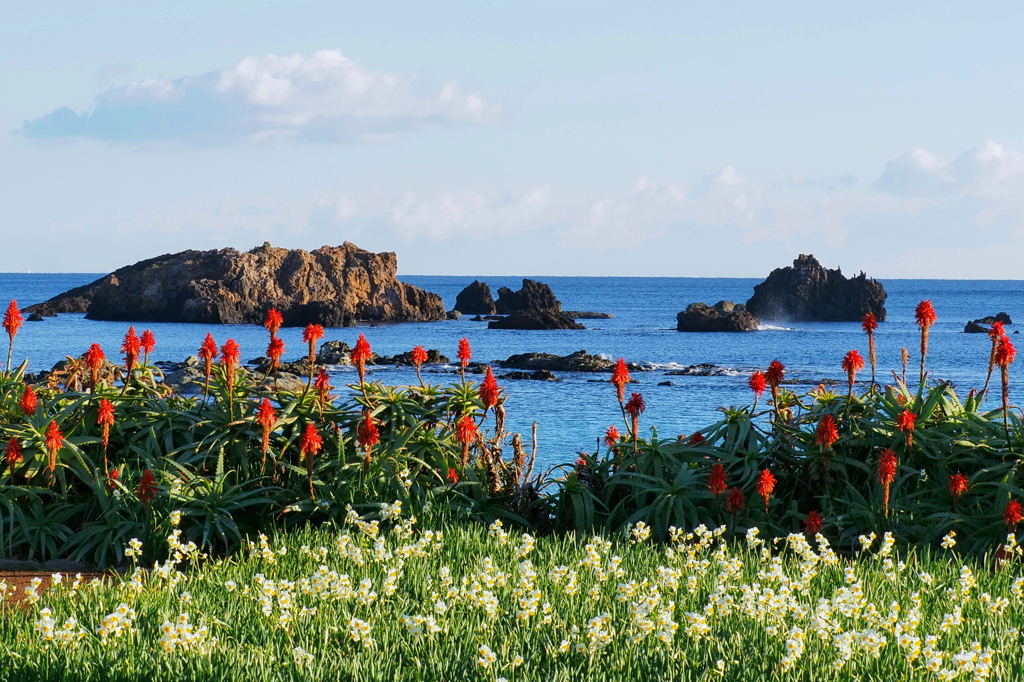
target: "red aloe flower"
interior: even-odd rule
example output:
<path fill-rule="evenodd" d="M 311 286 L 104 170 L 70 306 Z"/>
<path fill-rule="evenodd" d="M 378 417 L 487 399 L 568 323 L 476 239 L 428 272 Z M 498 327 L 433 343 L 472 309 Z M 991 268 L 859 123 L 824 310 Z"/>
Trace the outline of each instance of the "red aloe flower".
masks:
<path fill-rule="evenodd" d="M 151 470 L 147 469 L 142 476 L 136 492 L 138 498 L 143 505 L 143 507 L 148 509 L 148 507 L 155 498 L 157 489 L 154 477 Z"/>
<path fill-rule="evenodd" d="M 378 444 L 380 439 L 378 427 L 373 417 L 368 410 L 364 410 L 363 415 L 363 419 L 358 429 L 357 437 L 357 441 L 360 446 L 364 448 L 364 471 L 368 471 L 370 465 L 372 449 Z"/>
<path fill-rule="evenodd" d="M 423 383 L 421 373 L 421 367 L 428 359 L 428 354 L 425 348 L 419 344 L 413 347 L 411 354 L 411 359 L 416 371 L 418 380 L 422 387 Z"/>
<path fill-rule="evenodd" d="M 302 338 L 304 343 L 310 344 L 314 344 L 324 336 L 324 329 L 322 325 L 311 323 L 304 328 Z"/>
<path fill-rule="evenodd" d="M 457 356 L 463 368 L 467 367 L 472 358 L 472 352 L 468 338 L 464 337 L 460 339 L 458 346 L 458 351 Z"/>
<path fill-rule="evenodd" d="M 306 426 L 300 440 L 300 454 L 305 458 L 308 482 L 311 496 L 315 497 L 312 478 L 313 472 L 314 457 L 323 448 L 323 440 L 315 425 L 310 422 Z"/>
<path fill-rule="evenodd" d="M 875 313 L 867 312 L 862 318 L 862 329 L 869 334 L 873 333 L 877 329 L 879 325 L 874 314 Z"/>
<path fill-rule="evenodd" d="M 767 382 L 764 374 L 759 370 L 755 370 L 748 381 L 750 389 L 754 392 L 755 397 L 755 401 L 761 397 L 767 388 Z"/>
<path fill-rule="evenodd" d="M 879 461 L 877 472 L 878 478 L 883 488 L 883 513 L 886 518 L 888 517 L 890 490 L 891 484 L 895 481 L 898 465 L 896 453 L 889 449 L 884 449 L 881 454 Z"/>
<path fill-rule="evenodd" d="M 130 380 L 131 378 L 135 363 L 141 349 L 141 342 L 136 334 L 133 324 L 129 329 L 125 336 L 122 344 L 121 351 L 125 356 L 126 377 L 126 381 Z"/>
<path fill-rule="evenodd" d="M 833 417 L 831 414 L 826 414 L 819 422 L 816 428 L 815 437 L 817 443 L 822 450 L 826 451 L 830 450 L 832 445 L 839 439 L 838 429 Z"/>
<path fill-rule="evenodd" d="M 63 435 L 60 430 L 55 421 L 51 420 L 47 428 L 45 435 L 45 446 L 49 454 L 49 459 L 48 468 L 51 473 L 55 470 L 57 454 L 63 446 L 64 440 Z"/>
<path fill-rule="evenodd" d="M 1004 324 L 997 320 L 990 327 L 987 333 L 991 340 L 991 347 L 986 379 L 982 391 L 986 393 L 990 382 L 992 373 L 996 365 L 996 353 L 1000 339 L 1005 335 Z"/>
<path fill-rule="evenodd" d="M 727 480 L 725 468 L 721 463 L 717 463 L 712 466 L 708 481 L 708 487 L 711 494 L 717 496 L 725 492 L 727 488 Z"/>
<path fill-rule="evenodd" d="M 323 410 L 330 398 L 329 393 L 332 387 L 329 382 L 330 377 L 325 369 L 322 369 L 316 378 L 313 387 L 317 392 L 321 410 Z"/>
<path fill-rule="evenodd" d="M 271 363 L 270 367 L 272 371 L 277 372 L 281 358 L 282 358 L 285 348 L 285 342 L 279 337 L 272 337 L 267 348 L 267 356 Z"/>
<path fill-rule="evenodd" d="M 856 373 L 863 369 L 865 364 L 864 360 L 857 350 L 850 350 L 845 356 L 842 362 L 842 368 L 847 373 L 849 386 L 849 394 L 852 398 L 852 393 L 854 385 Z"/>
<path fill-rule="evenodd" d="M 1004 428 L 1008 431 L 1009 395 L 1009 365 L 1014 362 L 1016 351 L 1012 343 L 1007 335 L 1003 334 L 999 339 L 997 345 L 994 358 L 996 363 L 1001 368 L 1001 386 L 1002 390 L 1001 395 L 1003 408 L 1004 424 Z"/>
<path fill-rule="evenodd" d="M 102 366 L 105 359 L 105 355 L 101 347 L 98 343 L 92 343 L 85 354 L 85 363 L 90 372 L 90 387 L 94 393 L 96 386 L 98 377 L 98 373 Z"/>
<path fill-rule="evenodd" d="M 1015 528 L 1024 518 L 1024 509 L 1019 501 L 1015 499 L 1010 499 L 1003 511 L 1003 517 L 1008 529 L 1012 532 Z"/>
<path fill-rule="evenodd" d="M 23 323 L 23 318 L 19 308 L 15 300 L 11 300 L 3 318 L 3 327 L 7 332 L 12 341 L 14 337 Z"/>
<path fill-rule="evenodd" d="M 780 420 L 779 395 L 779 385 L 784 381 L 785 373 L 785 367 L 779 360 L 775 359 L 770 364 L 765 374 L 765 378 L 771 390 L 773 403 L 776 414 L 776 421 Z"/>
<path fill-rule="evenodd" d="M 230 338 L 221 347 L 221 354 L 220 363 L 224 367 L 227 381 L 227 385 L 229 393 L 233 390 L 234 382 L 234 368 L 240 363 L 240 348 L 237 342 Z"/>
<path fill-rule="evenodd" d="M 316 359 L 316 344 L 324 335 L 324 330 L 321 325 L 312 323 L 307 325 L 304 329 L 302 338 L 304 343 L 308 344 L 308 359 L 310 366 L 310 383 L 312 380 Z"/>
<path fill-rule="evenodd" d="M 449 467 L 447 472 L 446 479 L 449 484 L 454 485 L 458 483 L 459 479 L 459 475 L 454 468 Z"/>
<path fill-rule="evenodd" d="M 360 334 L 351 355 L 352 364 L 356 366 L 359 376 L 360 384 L 363 384 L 365 380 L 365 369 L 366 363 L 372 359 L 372 351 L 369 343 L 364 334 Z"/>
<path fill-rule="evenodd" d="M 315 425 L 311 422 L 306 424 L 305 428 L 300 440 L 300 452 L 304 455 L 315 454 L 319 453 L 323 445 L 323 440 Z"/>
<path fill-rule="evenodd" d="M 698 446 L 706 442 L 706 437 L 699 431 L 692 434 L 688 440 L 688 444 L 692 446 Z"/>
<path fill-rule="evenodd" d="M 766 514 L 768 510 L 769 501 L 774 491 L 776 483 L 776 479 L 769 469 L 765 468 L 758 475 L 756 483 L 757 494 L 763 498 Z"/>
<path fill-rule="evenodd" d="M 604 442 L 609 448 L 614 447 L 620 438 L 620 434 L 615 426 L 613 425 L 608 427 L 604 437 Z"/>
<path fill-rule="evenodd" d="M 888 485 L 894 482 L 896 476 L 898 464 L 896 453 L 889 449 L 884 449 L 881 453 L 878 466 L 877 473 L 879 481 L 884 485 Z"/>
<path fill-rule="evenodd" d="M 140 338 L 140 343 L 144 356 L 144 364 L 148 362 L 148 356 L 154 351 L 156 343 L 155 337 L 151 330 L 147 329 L 143 331 L 143 332 Z"/>
<path fill-rule="evenodd" d="M 268 398 L 263 398 L 258 408 L 256 415 L 256 420 L 261 427 L 262 442 L 261 446 L 264 459 L 268 451 L 270 435 L 277 422 L 277 414 L 271 402 Z"/>
<path fill-rule="evenodd" d="M 23 319 L 19 308 L 15 300 L 11 300 L 3 318 L 3 326 L 9 336 L 9 348 L 7 362 L 7 371 L 10 371 L 11 362 L 11 358 L 13 350 L 13 340 L 23 322 Z"/>
<path fill-rule="evenodd" d="M 726 512 L 734 515 L 745 508 L 745 497 L 741 488 L 735 486 L 729 489 L 726 501 Z"/>
<path fill-rule="evenodd" d="M 364 411 L 362 420 L 358 430 L 357 441 L 359 445 L 368 451 L 379 443 L 379 430 L 373 417 L 368 411 Z"/>
<path fill-rule="evenodd" d="M 919 303 L 915 310 L 915 318 L 921 330 L 921 376 L 920 380 L 923 384 L 925 377 L 925 364 L 928 348 L 929 328 L 936 322 L 937 316 L 930 300 L 924 300 Z"/>
<path fill-rule="evenodd" d="M 811 535 L 815 535 L 818 534 L 823 526 L 823 520 L 820 514 L 817 510 L 810 510 L 807 515 L 804 523 L 806 532 Z"/>
<path fill-rule="evenodd" d="M 485 377 L 480 387 L 479 394 L 481 402 L 486 410 L 496 405 L 500 396 L 500 390 L 493 373 L 492 368 L 488 365 Z"/>
<path fill-rule="evenodd" d="M 966 476 L 961 473 L 950 475 L 949 482 L 949 492 L 953 498 L 954 506 L 958 503 L 960 498 L 969 490 L 969 482 Z"/>
<path fill-rule="evenodd" d="M 272 338 L 276 337 L 277 333 L 283 324 L 283 316 L 275 307 L 271 307 L 267 312 L 265 317 L 264 324 L 265 327 L 271 335 Z"/>
<path fill-rule="evenodd" d="M 462 467 L 465 468 L 468 463 L 470 445 L 475 440 L 477 433 L 477 426 L 474 420 L 468 415 L 463 415 L 457 423 L 456 428 L 456 437 L 462 448 Z"/>
<path fill-rule="evenodd" d="M 419 366 L 428 361 L 428 354 L 425 348 L 421 344 L 413 347 L 411 354 L 411 360 L 415 366 Z"/>
<path fill-rule="evenodd" d="M 218 353 L 218 348 L 212 334 L 208 333 L 205 338 L 197 353 L 199 358 L 204 361 L 204 367 L 207 389 L 210 379 L 212 368 L 212 364 Z"/>
<path fill-rule="evenodd" d="M 630 373 L 624 359 L 618 358 L 610 380 L 611 384 L 616 388 L 618 401 L 622 405 L 625 395 L 625 389 L 631 379 Z"/>
<path fill-rule="evenodd" d="M 632 417 L 637 417 L 645 411 L 646 407 L 643 399 L 642 394 L 635 392 L 631 394 L 630 400 L 626 404 L 624 410 Z"/>
<path fill-rule="evenodd" d="M 119 477 L 120 469 L 114 469 L 108 477 L 110 490 L 114 490 L 118 481 Z"/>
<path fill-rule="evenodd" d="M 26 385 L 19 403 L 20 408 L 25 416 L 31 416 L 35 414 L 38 404 L 38 400 L 35 392 L 31 385 Z"/>
<path fill-rule="evenodd" d="M 912 447 L 915 428 L 916 415 L 909 409 L 905 409 L 897 416 L 896 423 L 897 429 L 904 433 L 908 450 Z"/>
<path fill-rule="evenodd" d="M 471 359 L 472 354 L 468 338 L 464 337 L 459 340 L 457 357 L 460 361 L 460 366 L 462 381 L 465 382 L 465 371 Z"/>
<path fill-rule="evenodd" d="M 101 441 L 103 453 L 104 465 L 104 471 L 108 471 L 107 458 L 107 453 L 109 441 L 109 434 L 110 428 L 115 422 L 115 412 L 114 405 L 106 398 L 101 398 L 97 415 L 97 423 L 101 429 Z"/>
<path fill-rule="evenodd" d="M 5 460 L 7 467 L 11 474 L 13 474 L 15 466 L 23 461 L 22 448 L 17 438 L 13 437 L 9 439 L 6 448 Z"/>
<path fill-rule="evenodd" d="M 871 378 L 872 384 L 872 390 L 874 390 L 876 367 L 877 363 L 876 348 L 874 332 L 879 326 L 874 314 L 869 312 L 864 315 L 862 319 L 862 328 L 867 333 L 869 346 L 869 358 L 871 365 L 872 374 Z"/>
<path fill-rule="evenodd" d="M 642 395 L 639 393 L 634 392 L 623 408 L 626 413 L 631 417 L 631 434 L 634 440 L 638 439 L 639 420 L 639 416 L 645 411 L 646 407 Z"/>
<path fill-rule="evenodd" d="M 924 328 L 932 325 L 937 321 L 937 316 L 930 300 L 923 300 L 916 306 L 915 313 L 915 318 L 919 327 Z"/>

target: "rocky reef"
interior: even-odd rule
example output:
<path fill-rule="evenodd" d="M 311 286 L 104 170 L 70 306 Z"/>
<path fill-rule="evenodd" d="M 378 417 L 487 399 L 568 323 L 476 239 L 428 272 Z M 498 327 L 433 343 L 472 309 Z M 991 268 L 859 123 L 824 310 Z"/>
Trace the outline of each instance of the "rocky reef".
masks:
<path fill-rule="evenodd" d="M 324 246 L 311 252 L 272 247 L 268 243 L 244 253 L 231 248 L 206 251 L 189 250 L 145 260 L 120 269 L 92 283 L 68 291 L 42 303 L 27 308 L 26 312 L 49 316 L 59 313 L 83 313 L 95 320 L 212 323 L 260 323 L 268 307 L 280 309 L 286 326 L 300 326 L 315 322 L 330 327 L 351 326 L 359 321 L 391 322 L 444 320 L 446 315 L 441 297 L 397 280 L 397 258 L 395 253 L 372 253 L 347 242 L 338 247 Z"/>
<path fill-rule="evenodd" d="M 701 302 L 690 304 L 684 311 L 677 314 L 677 331 L 688 332 L 742 332 L 753 331 L 758 328 L 759 322 L 757 318 L 744 308 L 744 304 L 737 304 L 727 301 L 719 301 L 713 307 Z"/>
<path fill-rule="evenodd" d="M 761 319 L 803 321 L 860 321 L 864 314 L 873 313 L 879 322 L 887 319 L 884 305 L 887 295 L 881 283 L 866 276 L 863 272 L 852 278 L 845 277 L 839 269 L 826 269 L 811 255 L 800 254 L 790 267 L 779 268 L 771 272 L 764 282 L 755 286 L 753 295 L 746 303 L 746 311 Z"/>

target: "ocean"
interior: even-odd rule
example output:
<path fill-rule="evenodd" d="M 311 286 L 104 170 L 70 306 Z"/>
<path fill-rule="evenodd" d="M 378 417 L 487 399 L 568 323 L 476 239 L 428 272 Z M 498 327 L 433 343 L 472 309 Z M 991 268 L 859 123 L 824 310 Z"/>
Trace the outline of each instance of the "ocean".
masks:
<path fill-rule="evenodd" d="M 486 323 L 469 320 L 328 329 L 324 340 L 338 339 L 353 345 L 359 332 L 365 333 L 375 352 L 389 356 L 422 345 L 454 359 L 460 337 L 468 337 L 475 361 L 492 362 L 516 353 L 546 352 L 564 355 L 579 350 L 652 366 L 652 371 L 635 373 L 631 390 L 642 392 L 647 406 L 641 428 L 656 427 L 661 438 L 689 434 L 720 418 L 719 407 L 749 403 L 751 395 L 746 382 L 751 372 L 777 358 L 785 364 L 788 377 L 812 384 L 825 379 L 846 380 L 839 364 L 847 350 L 858 349 L 867 359 L 867 341 L 858 323 L 766 323 L 758 332 L 701 334 L 675 332 L 676 314 L 692 302 L 746 301 L 759 278 L 534 277 L 550 285 L 565 309 L 611 313 L 612 319 L 581 320 L 586 331 L 520 331 L 487 329 Z M 987 335 L 962 333 L 966 321 L 1003 311 L 1024 325 L 1024 280 L 886 280 L 888 320 L 876 331 L 880 382 L 892 381 L 891 370 L 899 371 L 901 346 L 912 351 L 908 378 L 916 377 L 920 342 L 912 312 L 920 300 L 931 299 L 939 316 L 930 338 L 928 365 L 935 377 L 951 381 L 962 394 L 984 383 L 990 345 Z M 560 373 L 561 382 L 498 380 L 507 390 L 508 427 L 528 436 L 532 421 L 538 422 L 538 466 L 546 467 L 575 460 L 577 451 L 591 451 L 609 424 L 621 425 L 621 416 L 607 374 Z M 47 369 L 67 355 L 80 356 L 93 341 L 101 344 L 111 358 L 116 356 L 128 323 L 85 320 L 84 316 L 67 314 L 24 325 L 15 342 L 14 363 L 29 359 L 29 372 Z M 152 359 L 180 361 L 195 352 L 208 331 L 221 343 L 231 336 L 241 345 L 243 361 L 263 355 L 268 337 L 262 326 L 139 323 L 136 330 L 151 328 L 158 342 Z M 15 299 L 23 307 L 99 278 L 98 274 L 0 274 L 0 300 Z M 457 293 L 475 277 L 401 276 L 402 280 L 443 296 L 448 309 L 453 307 Z M 415 373 L 408 368 L 372 367 L 368 379 L 396 385 L 415 383 Z M 677 376 L 666 373 L 703 362 L 726 368 L 722 376 Z M 305 352 L 300 329 L 283 329 L 287 360 L 298 359 Z M 519 289 L 522 277 L 480 277 L 495 293 L 499 285 Z M 424 380 L 440 383 L 456 380 L 449 367 L 430 367 Z M 1011 368 L 1011 399 L 1022 397 L 1020 363 Z M 354 368 L 333 368 L 335 386 L 355 380 Z"/>

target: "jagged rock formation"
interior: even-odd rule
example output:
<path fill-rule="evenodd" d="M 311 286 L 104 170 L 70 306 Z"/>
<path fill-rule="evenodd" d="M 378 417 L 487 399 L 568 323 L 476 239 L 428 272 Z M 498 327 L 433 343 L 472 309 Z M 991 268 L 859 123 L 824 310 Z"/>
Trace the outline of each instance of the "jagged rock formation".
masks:
<path fill-rule="evenodd" d="M 85 313 L 88 318 L 97 320 L 214 323 L 261 323 L 266 310 L 273 305 L 280 310 L 288 327 L 317 323 L 330 327 L 349 326 L 358 321 L 396 322 L 444 320 L 445 312 L 441 297 L 396 280 L 397 258 L 393 252 L 374 254 L 347 242 L 338 247 L 325 246 L 311 252 L 263 246 L 242 253 L 234 249 L 203 251 L 190 250 L 149 259 L 120 269 L 92 283 L 68 291 L 45 302 L 25 309 L 49 316 L 63 312 Z"/>
<path fill-rule="evenodd" d="M 879 322 L 887 319 L 884 305 L 887 295 L 881 282 L 869 278 L 862 272 L 856 277 L 847 279 L 839 269 L 831 270 L 823 268 L 813 256 L 800 254 L 792 266 L 773 270 L 766 280 L 754 287 L 754 294 L 746 303 L 747 310 L 760 319 L 804 321 L 860 321 L 864 314 L 873 312 Z"/>
<path fill-rule="evenodd" d="M 677 331 L 688 332 L 740 332 L 753 331 L 758 328 L 759 322 L 755 316 L 740 306 L 736 306 L 728 302 L 720 302 L 713 307 L 703 303 L 692 303 L 682 312 L 677 314 Z M 729 312 L 722 312 L 726 307 L 722 303 L 729 303 L 728 308 Z"/>
<path fill-rule="evenodd" d="M 499 297 L 496 303 L 496 310 L 499 315 L 511 315 L 515 313 L 536 310 L 551 310 L 560 313 L 562 309 L 561 304 L 555 296 L 549 285 L 528 279 L 523 279 L 521 289 L 517 292 L 505 287 L 498 288 Z"/>
<path fill-rule="evenodd" d="M 497 309 L 489 286 L 483 282 L 476 280 L 462 290 L 457 296 L 454 310 L 465 315 L 494 315 Z"/>

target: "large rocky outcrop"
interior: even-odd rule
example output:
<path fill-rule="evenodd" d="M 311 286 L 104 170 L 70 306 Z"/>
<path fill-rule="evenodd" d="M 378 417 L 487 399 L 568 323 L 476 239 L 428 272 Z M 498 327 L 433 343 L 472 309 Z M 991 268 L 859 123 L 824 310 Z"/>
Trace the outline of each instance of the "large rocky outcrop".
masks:
<path fill-rule="evenodd" d="M 26 310 L 51 315 L 63 312 L 86 313 L 87 318 L 100 320 L 214 323 L 261 323 L 268 307 L 278 307 L 288 327 L 316 323 L 332 327 L 351 325 L 360 320 L 385 322 L 445 320 L 442 297 L 396 280 L 397 260 L 395 253 L 372 253 L 347 242 L 338 247 L 325 246 L 311 252 L 271 247 L 268 243 L 244 253 L 231 249 L 204 251 L 191 250 L 149 259 L 120 269 L 92 283 L 71 290 Z"/>
<path fill-rule="evenodd" d="M 496 310 L 499 315 L 510 315 L 514 313 L 533 310 L 550 310 L 561 313 L 561 304 L 555 296 L 549 285 L 528 279 L 522 279 L 522 288 L 518 291 L 514 291 L 506 287 L 500 287 L 498 291 L 499 297 L 496 302 Z"/>
<path fill-rule="evenodd" d="M 476 279 L 457 295 L 454 309 L 462 314 L 473 315 L 493 315 L 496 311 L 496 306 L 489 285 Z"/>
<path fill-rule="evenodd" d="M 881 282 L 869 278 L 862 272 L 856 277 L 847 279 L 839 269 L 831 270 L 822 267 L 813 256 L 800 254 L 792 266 L 773 270 L 766 280 L 754 287 L 754 294 L 747 302 L 746 307 L 749 312 L 762 319 L 804 321 L 860 321 L 864 314 L 873 312 L 879 322 L 887 319 L 884 305 L 887 295 Z"/>
<path fill-rule="evenodd" d="M 692 303 L 682 312 L 677 314 L 677 330 L 684 332 L 743 332 L 757 330 L 759 323 L 758 319 L 740 305 L 736 305 L 726 301 L 721 301 L 713 307 L 703 303 Z"/>

